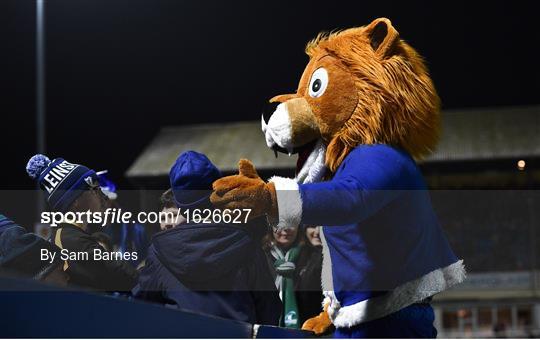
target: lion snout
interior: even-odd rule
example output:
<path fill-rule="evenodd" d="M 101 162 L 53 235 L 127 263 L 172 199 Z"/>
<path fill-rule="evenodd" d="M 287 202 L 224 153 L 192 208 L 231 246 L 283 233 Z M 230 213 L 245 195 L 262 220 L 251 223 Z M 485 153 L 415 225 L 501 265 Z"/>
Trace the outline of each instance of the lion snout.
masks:
<path fill-rule="evenodd" d="M 302 146 L 316 139 L 320 136 L 319 128 L 312 111 L 308 103 L 305 99 L 300 97 L 291 99 L 284 102 L 271 102 L 263 112 L 261 120 L 262 130 L 265 135 L 266 143 L 269 148 L 275 148 L 275 146 L 286 150 L 291 154 L 296 147 Z"/>
<path fill-rule="evenodd" d="M 269 116 L 269 118 L 265 119 L 263 114 L 262 127 L 268 147 L 272 148 L 276 145 L 284 149 L 291 151 L 294 146 L 292 140 L 292 127 L 288 111 L 284 103 L 279 103 L 276 108 Z"/>

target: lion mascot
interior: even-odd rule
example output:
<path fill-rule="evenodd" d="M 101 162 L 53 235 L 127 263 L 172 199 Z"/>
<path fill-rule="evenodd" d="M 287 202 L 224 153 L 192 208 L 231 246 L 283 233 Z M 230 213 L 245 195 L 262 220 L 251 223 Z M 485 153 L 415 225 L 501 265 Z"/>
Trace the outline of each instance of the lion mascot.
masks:
<path fill-rule="evenodd" d="M 437 331 L 433 326 L 434 314 L 430 304 L 432 296 L 462 281 L 465 276 L 464 264 L 453 253 L 435 216 L 425 182 L 415 161 L 428 154 L 436 145 L 439 134 L 439 99 L 421 56 L 403 40 L 387 18 L 379 18 L 366 26 L 320 35 L 307 44 L 306 51 L 310 59 L 301 78 L 296 93 L 279 95 L 270 99 L 270 110 L 262 115 L 262 128 L 268 147 L 276 151 L 298 155 L 296 179 L 273 177 L 267 183 L 260 178 L 251 162 L 244 160 L 239 161 L 239 174 L 223 178 L 214 182 L 211 202 L 219 209 L 251 208 L 251 217 L 266 215 L 269 223 L 278 228 L 303 225 L 321 225 L 323 246 L 322 288 L 324 292 L 323 313 L 305 321 L 303 328 L 321 334 L 334 324 L 336 337 L 436 337 Z"/>

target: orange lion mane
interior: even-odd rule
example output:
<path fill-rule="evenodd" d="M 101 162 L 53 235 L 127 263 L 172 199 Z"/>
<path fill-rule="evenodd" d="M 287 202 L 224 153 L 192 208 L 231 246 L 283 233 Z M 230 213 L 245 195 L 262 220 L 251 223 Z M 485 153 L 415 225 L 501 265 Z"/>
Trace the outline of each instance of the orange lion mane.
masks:
<path fill-rule="evenodd" d="M 305 50 L 310 59 L 323 52 L 339 59 L 352 74 L 358 95 L 358 102 L 351 116 L 335 134 L 328 143 L 326 155 L 326 164 L 331 171 L 335 171 L 350 151 L 360 144 L 388 144 L 404 149 L 416 159 L 420 159 L 432 151 L 436 145 L 440 134 L 440 101 L 422 57 L 408 44 L 397 36 L 388 51 L 386 56 L 375 56 L 370 49 L 370 37 L 364 26 L 331 33 L 322 33 L 308 43 Z"/>

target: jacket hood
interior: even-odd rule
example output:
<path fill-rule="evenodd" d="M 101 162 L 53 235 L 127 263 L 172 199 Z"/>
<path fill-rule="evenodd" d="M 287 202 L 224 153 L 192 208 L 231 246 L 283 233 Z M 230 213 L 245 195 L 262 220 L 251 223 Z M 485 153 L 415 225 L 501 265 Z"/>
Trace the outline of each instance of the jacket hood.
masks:
<path fill-rule="evenodd" d="M 234 226 L 211 224 L 201 224 L 197 225 L 182 225 L 155 235 L 152 242 L 155 253 L 161 263 L 174 275 L 183 282 L 207 282 L 228 275 L 244 264 L 252 256 L 254 249 L 254 245 L 250 236 L 246 231 Z"/>

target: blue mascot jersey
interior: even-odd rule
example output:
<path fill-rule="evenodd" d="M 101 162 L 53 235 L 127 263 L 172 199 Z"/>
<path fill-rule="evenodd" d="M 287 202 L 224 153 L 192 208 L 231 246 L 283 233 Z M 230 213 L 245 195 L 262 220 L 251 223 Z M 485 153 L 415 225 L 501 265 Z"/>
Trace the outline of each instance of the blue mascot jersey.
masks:
<path fill-rule="evenodd" d="M 434 213 L 427 187 L 415 162 L 406 152 L 387 145 L 364 145 L 356 148 L 347 156 L 330 181 L 299 185 L 302 210 L 301 224 L 310 225 L 323 225 L 323 238 L 325 253 L 323 276 L 323 288 L 330 297 L 331 307 L 328 312 L 337 327 L 348 327 L 393 313 L 407 306 L 431 296 L 463 280 L 465 274 L 463 266 L 451 249 Z"/>

